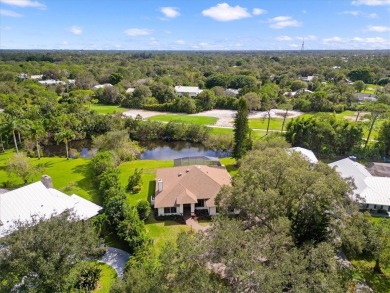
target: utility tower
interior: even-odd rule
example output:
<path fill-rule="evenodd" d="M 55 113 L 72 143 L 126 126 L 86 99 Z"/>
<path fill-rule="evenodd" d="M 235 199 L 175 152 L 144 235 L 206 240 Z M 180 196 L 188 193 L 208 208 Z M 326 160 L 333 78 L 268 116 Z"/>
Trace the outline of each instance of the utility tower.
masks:
<path fill-rule="evenodd" d="M 305 51 L 304 50 L 304 39 L 303 39 L 301 47 L 301 52 Z"/>

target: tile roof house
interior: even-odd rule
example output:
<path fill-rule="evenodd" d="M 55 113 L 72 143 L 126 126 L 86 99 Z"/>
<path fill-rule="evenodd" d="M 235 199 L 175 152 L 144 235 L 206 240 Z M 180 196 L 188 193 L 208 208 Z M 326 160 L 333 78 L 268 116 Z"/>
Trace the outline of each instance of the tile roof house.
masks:
<path fill-rule="evenodd" d="M 191 86 L 175 86 L 175 90 L 178 96 L 184 96 L 182 95 L 187 94 L 191 97 L 195 97 L 196 96 L 204 90 L 199 89 L 199 87 Z"/>
<path fill-rule="evenodd" d="M 225 167 L 219 166 L 208 166 L 204 165 L 200 166 L 193 165 L 191 166 L 184 166 L 169 168 L 158 169 L 156 176 L 156 187 L 155 196 L 151 201 L 157 211 L 159 216 L 170 215 L 178 215 L 189 214 L 194 215 L 196 210 L 207 210 L 210 215 L 214 215 L 217 213 L 216 206 L 214 201 L 216 197 L 223 185 L 231 185 L 231 178 Z"/>
<path fill-rule="evenodd" d="M 361 203 L 361 207 L 365 209 L 376 210 L 386 210 L 390 215 L 390 177 L 385 177 L 373 176 L 363 165 L 348 158 L 328 164 L 331 167 L 335 167 L 340 174 L 342 178 L 353 178 L 356 188 L 354 191 L 354 197 Z"/>
<path fill-rule="evenodd" d="M 31 221 L 31 217 L 35 215 L 49 219 L 54 214 L 59 214 L 69 209 L 73 209 L 76 215 L 81 219 L 86 220 L 96 215 L 102 208 L 95 204 L 74 194 L 69 196 L 53 188 L 52 182 L 50 176 L 44 175 L 41 181 L 36 182 L 17 189 L 0 194 L 0 237 L 7 235 L 13 227 L 14 221 Z"/>

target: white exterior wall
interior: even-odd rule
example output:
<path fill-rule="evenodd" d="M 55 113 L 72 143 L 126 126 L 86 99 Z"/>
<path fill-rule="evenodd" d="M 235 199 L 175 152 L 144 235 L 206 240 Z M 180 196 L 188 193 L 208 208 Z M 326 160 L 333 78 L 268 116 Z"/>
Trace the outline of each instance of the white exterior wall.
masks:
<path fill-rule="evenodd" d="M 216 215 L 217 214 L 216 209 L 216 207 L 210 207 L 209 210 L 209 215 Z"/>
<path fill-rule="evenodd" d="M 160 216 L 164 216 L 164 208 L 158 208 L 158 215 Z"/>

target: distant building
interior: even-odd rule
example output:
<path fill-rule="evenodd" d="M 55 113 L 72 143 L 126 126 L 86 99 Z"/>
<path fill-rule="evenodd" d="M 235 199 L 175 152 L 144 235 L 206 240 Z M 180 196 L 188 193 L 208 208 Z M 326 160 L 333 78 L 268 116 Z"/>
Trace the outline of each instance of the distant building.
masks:
<path fill-rule="evenodd" d="M 32 75 L 31 74 L 30 79 L 37 80 L 41 80 L 43 77 L 43 75 L 41 74 L 39 75 Z"/>
<path fill-rule="evenodd" d="M 184 96 L 182 95 L 187 94 L 191 97 L 195 97 L 204 90 L 199 89 L 199 87 L 191 86 L 175 86 L 175 90 L 178 96 Z"/>
<path fill-rule="evenodd" d="M 19 79 L 24 79 L 22 80 L 28 79 L 28 75 L 25 73 L 20 73 L 18 76 Z"/>
<path fill-rule="evenodd" d="M 99 84 L 92 87 L 93 90 L 97 90 L 101 88 L 110 87 L 114 86 L 113 85 L 109 83 L 105 83 L 107 84 Z"/>
<path fill-rule="evenodd" d="M 358 93 L 356 94 L 358 101 L 362 102 L 365 101 L 373 101 L 373 102 L 377 101 L 377 100 L 376 96 L 369 93 Z"/>
<path fill-rule="evenodd" d="M 133 93 L 135 90 L 135 88 L 129 87 L 131 88 L 127 88 L 126 93 Z"/>
<path fill-rule="evenodd" d="M 314 92 L 306 89 L 300 89 L 302 90 L 294 91 L 284 92 L 284 95 L 287 96 L 291 97 L 304 93 L 312 93 Z"/>
<path fill-rule="evenodd" d="M 98 212 L 103 208 L 75 194 L 69 196 L 53 188 L 51 179 L 48 175 L 43 175 L 42 180 L 17 189 L 0 194 L 0 237 L 5 236 L 13 227 L 14 221 L 31 221 L 31 216 L 39 216 L 49 219 L 55 214 L 60 214 L 69 209 L 73 209 L 76 215 L 82 220 L 86 220 L 98 214 Z"/>
<path fill-rule="evenodd" d="M 227 88 L 225 91 L 227 95 L 231 95 L 235 96 L 239 94 L 240 89 L 237 89 Z"/>
<path fill-rule="evenodd" d="M 307 76 L 305 77 L 301 77 L 300 79 L 307 82 L 311 82 L 313 80 L 315 76 Z"/>
<path fill-rule="evenodd" d="M 42 80 L 38 81 L 40 84 L 45 85 L 50 85 L 59 84 L 66 85 L 66 83 L 62 81 L 50 79 L 46 79 L 48 80 Z"/>

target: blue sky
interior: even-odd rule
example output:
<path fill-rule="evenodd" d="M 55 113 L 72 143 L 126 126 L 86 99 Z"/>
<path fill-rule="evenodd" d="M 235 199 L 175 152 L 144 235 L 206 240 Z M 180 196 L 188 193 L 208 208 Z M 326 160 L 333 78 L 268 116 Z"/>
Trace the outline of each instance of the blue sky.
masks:
<path fill-rule="evenodd" d="M 289 50 L 300 49 L 302 40 L 305 39 L 305 49 L 390 49 L 390 0 L 254 0 L 240 1 L 180 0 L 173 1 L 145 0 L 0 0 L 0 49 L 59 49 L 130 50 Z"/>

